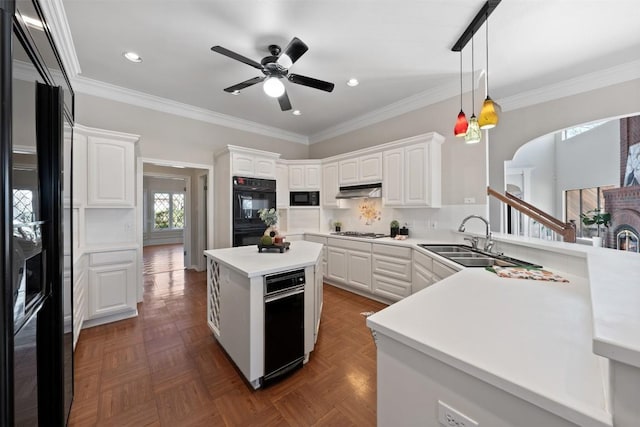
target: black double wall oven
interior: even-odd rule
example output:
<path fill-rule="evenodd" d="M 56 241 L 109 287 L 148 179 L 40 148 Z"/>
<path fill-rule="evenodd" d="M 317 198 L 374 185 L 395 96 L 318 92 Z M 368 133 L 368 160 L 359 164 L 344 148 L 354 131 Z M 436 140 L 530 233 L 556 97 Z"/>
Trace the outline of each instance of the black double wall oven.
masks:
<path fill-rule="evenodd" d="M 262 209 L 267 209 L 276 208 L 276 180 L 241 177 L 236 177 L 233 178 L 233 247 L 259 244 L 258 243 L 266 228 L 264 222 L 260 219 L 258 211 Z"/>
<path fill-rule="evenodd" d="M 0 426 L 66 425 L 73 395 L 73 343 L 71 295 L 72 270 L 71 217 L 71 162 L 73 113 L 73 92 L 47 25 L 33 25 L 38 21 L 44 22 L 44 16 L 37 0 L 0 1 L 0 146 L 1 154 L 0 188 L 2 236 L 0 240 L 0 273 L 2 280 L 0 299 Z"/>

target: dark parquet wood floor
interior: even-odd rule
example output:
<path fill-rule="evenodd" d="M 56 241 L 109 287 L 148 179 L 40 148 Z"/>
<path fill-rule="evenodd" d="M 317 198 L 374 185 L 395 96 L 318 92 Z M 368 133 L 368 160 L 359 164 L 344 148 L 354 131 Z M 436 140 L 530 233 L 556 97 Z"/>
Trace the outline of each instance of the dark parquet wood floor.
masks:
<path fill-rule="evenodd" d="M 376 421 L 376 358 L 375 347 L 361 312 L 380 310 L 384 305 L 328 285 L 324 287 L 324 309 L 318 342 L 308 364 L 288 378 L 265 389 L 254 391 L 242 378 L 206 326 L 206 274 L 181 269 L 182 247 L 166 245 L 144 249 L 144 302 L 138 305 L 139 317 L 83 330 L 79 339 L 75 355 L 75 396 L 70 419 L 70 426 L 374 426 Z"/>

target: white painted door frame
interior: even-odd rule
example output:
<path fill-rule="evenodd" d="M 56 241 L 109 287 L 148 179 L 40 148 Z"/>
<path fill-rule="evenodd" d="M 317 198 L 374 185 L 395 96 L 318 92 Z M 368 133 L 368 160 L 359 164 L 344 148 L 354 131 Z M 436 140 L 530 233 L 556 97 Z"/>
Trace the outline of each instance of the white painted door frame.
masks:
<path fill-rule="evenodd" d="M 207 171 L 208 180 L 207 215 L 207 247 L 213 247 L 214 236 L 213 233 L 213 169 L 213 164 L 201 164 L 143 157 L 137 157 L 136 174 L 136 223 L 138 244 L 140 249 L 138 255 L 138 270 L 139 284 L 137 297 L 139 303 L 142 301 L 143 293 L 143 261 L 142 257 L 143 239 L 143 181 L 144 173 L 143 169 L 144 163 L 148 163 L 160 166 L 186 168 L 203 169 Z"/>

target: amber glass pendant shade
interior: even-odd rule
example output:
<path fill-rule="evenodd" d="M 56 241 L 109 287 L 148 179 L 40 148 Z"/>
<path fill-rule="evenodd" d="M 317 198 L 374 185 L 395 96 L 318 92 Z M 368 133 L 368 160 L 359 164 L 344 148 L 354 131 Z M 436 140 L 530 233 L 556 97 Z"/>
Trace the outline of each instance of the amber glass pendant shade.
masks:
<path fill-rule="evenodd" d="M 498 124 L 499 118 L 493 101 L 488 95 L 483 104 L 478 120 L 479 128 L 482 129 L 490 129 L 494 127 Z"/>
<path fill-rule="evenodd" d="M 461 110 L 459 114 L 458 115 L 456 123 L 454 129 L 454 135 L 457 137 L 463 137 L 466 135 L 468 127 L 468 122 L 465 113 Z"/>
<path fill-rule="evenodd" d="M 468 144 L 472 144 L 480 142 L 481 138 L 481 131 L 479 127 L 478 121 L 475 115 L 472 115 L 469 121 L 469 125 L 465 137 L 465 142 Z"/>

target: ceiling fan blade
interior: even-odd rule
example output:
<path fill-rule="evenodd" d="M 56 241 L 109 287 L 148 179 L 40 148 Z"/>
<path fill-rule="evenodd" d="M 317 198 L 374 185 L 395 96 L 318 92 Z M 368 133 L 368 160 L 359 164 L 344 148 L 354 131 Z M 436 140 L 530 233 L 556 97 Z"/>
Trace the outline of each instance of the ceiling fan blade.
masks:
<path fill-rule="evenodd" d="M 278 63 L 286 68 L 288 68 L 300 58 L 308 49 L 308 47 L 303 41 L 296 37 L 294 37 L 285 49 L 283 53 L 278 60 Z"/>
<path fill-rule="evenodd" d="M 261 77 L 255 77 L 253 78 L 229 87 L 224 89 L 225 92 L 227 92 L 231 93 L 235 91 L 239 91 L 243 89 L 261 82 L 265 79 L 266 79 L 266 75 Z"/>
<path fill-rule="evenodd" d="M 288 111 L 292 109 L 292 106 L 286 91 L 285 91 L 283 95 L 281 95 L 278 99 L 279 104 L 282 111 Z"/>
<path fill-rule="evenodd" d="M 289 74 L 288 78 L 291 82 L 325 91 L 330 92 L 334 89 L 334 84 L 329 82 L 320 80 L 313 78 L 301 75 L 293 74 Z"/>
<path fill-rule="evenodd" d="M 229 50 L 223 47 L 219 46 L 214 46 L 210 49 L 213 51 L 219 53 L 228 57 L 244 63 L 260 70 L 263 70 L 263 66 L 261 64 L 246 57 Z"/>

